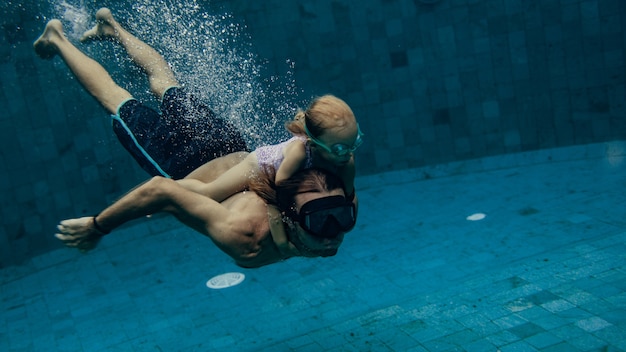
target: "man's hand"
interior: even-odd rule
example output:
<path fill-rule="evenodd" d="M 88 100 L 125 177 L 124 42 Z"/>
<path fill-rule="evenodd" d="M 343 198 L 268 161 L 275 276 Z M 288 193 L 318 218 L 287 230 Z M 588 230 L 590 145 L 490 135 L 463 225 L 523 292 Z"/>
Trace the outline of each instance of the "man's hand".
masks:
<path fill-rule="evenodd" d="M 96 247 L 99 242 L 104 235 L 103 233 L 97 230 L 94 226 L 93 217 L 84 217 L 82 218 L 63 220 L 57 227 L 59 233 L 55 233 L 55 237 L 62 241 L 66 246 L 76 248 L 82 252 L 86 252 Z"/>

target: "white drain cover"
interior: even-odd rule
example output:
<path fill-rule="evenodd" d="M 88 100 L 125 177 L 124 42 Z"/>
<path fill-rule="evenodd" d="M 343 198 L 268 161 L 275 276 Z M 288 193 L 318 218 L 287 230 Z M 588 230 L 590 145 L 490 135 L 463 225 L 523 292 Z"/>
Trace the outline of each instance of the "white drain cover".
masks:
<path fill-rule="evenodd" d="M 476 214 L 469 215 L 466 219 L 470 221 L 478 221 L 484 219 L 486 216 L 486 214 L 482 213 L 474 213 Z"/>
<path fill-rule="evenodd" d="M 206 286 L 212 289 L 221 289 L 231 287 L 239 284 L 244 281 L 245 277 L 244 273 L 232 272 L 228 272 L 230 273 L 225 273 L 214 277 L 207 281 Z"/>

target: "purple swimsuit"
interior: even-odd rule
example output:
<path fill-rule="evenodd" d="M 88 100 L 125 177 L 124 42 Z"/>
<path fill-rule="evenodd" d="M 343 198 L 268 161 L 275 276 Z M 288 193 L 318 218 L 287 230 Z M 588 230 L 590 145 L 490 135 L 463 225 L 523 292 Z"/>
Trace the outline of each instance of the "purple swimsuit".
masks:
<path fill-rule="evenodd" d="M 295 136 L 284 142 L 278 144 L 260 147 L 255 150 L 255 151 L 260 169 L 271 173 L 275 175 L 280 165 L 284 161 L 283 149 L 290 143 L 296 140 L 300 141 L 305 145 L 306 155 L 304 169 L 312 168 L 312 157 L 310 148 L 305 137 Z"/>

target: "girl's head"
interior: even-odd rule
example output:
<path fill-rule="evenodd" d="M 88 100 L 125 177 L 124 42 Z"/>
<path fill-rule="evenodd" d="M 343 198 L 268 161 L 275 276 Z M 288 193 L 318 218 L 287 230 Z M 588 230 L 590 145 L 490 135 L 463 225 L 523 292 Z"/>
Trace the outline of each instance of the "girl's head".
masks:
<path fill-rule="evenodd" d="M 331 95 L 324 95 L 313 100 L 309 106 L 305 111 L 298 111 L 294 120 L 287 124 L 287 129 L 294 134 L 305 135 L 309 138 L 320 154 L 323 158 L 337 164 L 343 164 L 350 160 L 352 153 L 361 143 L 361 133 L 358 127 L 354 114 L 350 108 L 343 100 Z"/>

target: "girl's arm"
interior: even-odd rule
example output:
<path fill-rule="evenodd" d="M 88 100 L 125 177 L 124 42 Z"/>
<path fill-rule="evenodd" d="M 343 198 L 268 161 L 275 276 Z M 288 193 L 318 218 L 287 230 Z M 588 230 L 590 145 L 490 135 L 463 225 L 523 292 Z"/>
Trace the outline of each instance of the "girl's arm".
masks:
<path fill-rule="evenodd" d="M 338 174 L 342 180 L 346 189 L 346 196 L 352 195 L 355 191 L 354 187 L 355 169 L 354 156 L 352 156 L 349 162 L 344 166 L 338 170 Z"/>
<path fill-rule="evenodd" d="M 306 156 L 306 151 L 305 146 L 302 142 L 298 141 L 294 141 L 286 146 L 283 152 L 284 158 L 278 169 L 276 173 L 275 179 L 275 183 L 288 179 L 290 177 L 297 171 L 301 168 L 305 160 Z"/>
<path fill-rule="evenodd" d="M 179 185 L 189 190 L 206 196 L 218 202 L 225 200 L 232 195 L 245 189 L 248 185 L 251 177 L 255 177 L 258 173 L 258 167 L 255 153 L 250 153 L 243 161 L 228 170 L 212 182 L 206 183 L 198 180 L 188 179 L 177 180 Z"/>
<path fill-rule="evenodd" d="M 358 214 L 358 197 L 356 196 L 354 184 L 355 172 L 355 166 L 354 157 L 353 155 L 348 164 L 347 164 L 342 168 L 338 170 L 338 174 L 344 183 L 346 193 L 346 197 L 351 198 L 356 207 L 357 212 Z"/>

